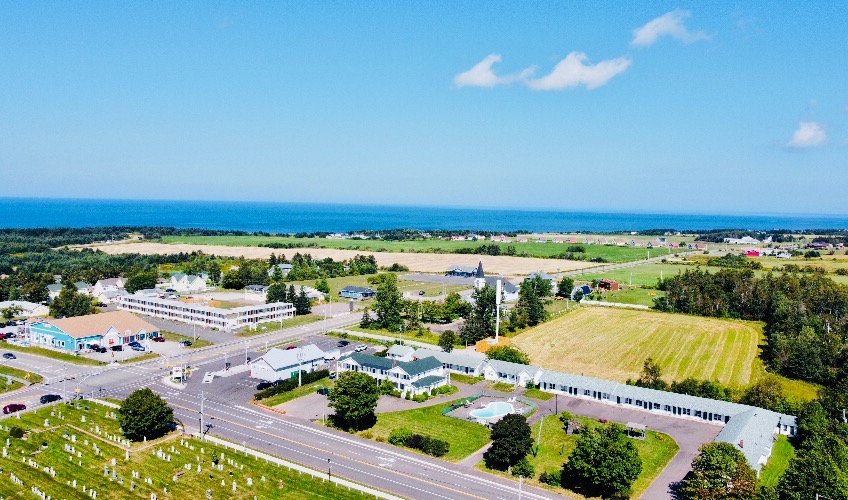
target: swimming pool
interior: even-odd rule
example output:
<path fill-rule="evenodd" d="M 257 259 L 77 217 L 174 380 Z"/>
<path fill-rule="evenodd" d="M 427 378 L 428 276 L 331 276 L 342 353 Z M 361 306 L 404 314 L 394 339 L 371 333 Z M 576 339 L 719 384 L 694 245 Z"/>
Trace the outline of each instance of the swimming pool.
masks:
<path fill-rule="evenodd" d="M 491 402 L 484 408 L 471 411 L 469 415 L 476 418 L 489 419 L 499 417 L 513 412 L 514 408 L 512 404 L 503 402 Z"/>

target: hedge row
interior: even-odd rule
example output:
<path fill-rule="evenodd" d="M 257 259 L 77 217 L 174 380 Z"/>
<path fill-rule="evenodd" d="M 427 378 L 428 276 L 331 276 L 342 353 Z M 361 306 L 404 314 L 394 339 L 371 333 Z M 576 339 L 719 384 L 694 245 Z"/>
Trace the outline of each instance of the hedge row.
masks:
<path fill-rule="evenodd" d="M 255 399 L 259 400 L 268 398 L 275 395 L 290 391 L 298 387 L 298 379 L 296 378 L 278 381 L 277 385 L 271 387 L 256 393 L 255 395 Z M 301 372 L 301 378 L 302 384 L 306 384 L 311 383 L 329 376 L 329 370 L 320 370 L 309 373 L 305 372 Z"/>
<path fill-rule="evenodd" d="M 417 449 L 429 455 L 440 457 L 448 453 L 450 446 L 447 441 L 437 439 L 413 433 L 409 430 L 404 428 L 398 428 L 391 431 L 388 440 L 390 444 L 397 446 L 404 446 L 410 448 Z"/>

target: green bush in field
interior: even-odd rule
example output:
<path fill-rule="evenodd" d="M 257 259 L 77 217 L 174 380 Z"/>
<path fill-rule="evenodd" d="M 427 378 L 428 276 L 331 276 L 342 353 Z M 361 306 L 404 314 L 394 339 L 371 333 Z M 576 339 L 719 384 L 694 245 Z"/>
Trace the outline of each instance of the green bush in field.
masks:
<path fill-rule="evenodd" d="M 9 432 L 9 433 L 12 438 L 21 439 L 24 433 L 24 430 L 17 426 L 12 426 Z"/>

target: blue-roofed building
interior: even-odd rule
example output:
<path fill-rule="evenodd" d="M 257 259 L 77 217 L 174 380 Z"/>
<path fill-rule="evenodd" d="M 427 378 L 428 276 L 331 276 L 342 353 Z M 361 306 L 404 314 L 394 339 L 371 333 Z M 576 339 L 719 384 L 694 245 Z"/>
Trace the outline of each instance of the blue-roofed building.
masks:
<path fill-rule="evenodd" d="M 345 286 L 339 293 L 340 296 L 346 298 L 350 298 L 358 300 L 364 300 L 368 298 L 374 297 L 376 294 L 375 290 L 366 287 L 350 286 Z"/>

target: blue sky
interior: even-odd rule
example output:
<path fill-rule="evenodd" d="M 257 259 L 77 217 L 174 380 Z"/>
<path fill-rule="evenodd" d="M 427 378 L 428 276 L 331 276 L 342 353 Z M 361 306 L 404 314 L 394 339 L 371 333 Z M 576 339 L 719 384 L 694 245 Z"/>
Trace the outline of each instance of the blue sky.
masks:
<path fill-rule="evenodd" d="M 47 197 L 258 200 L 570 209 L 717 212 L 848 213 L 843 201 L 848 171 L 848 2 L 748 2 L 736 4 L 661 2 L 446 2 L 167 2 L 5 2 L 0 5 L 0 168 L 13 186 L 4 195 Z"/>

